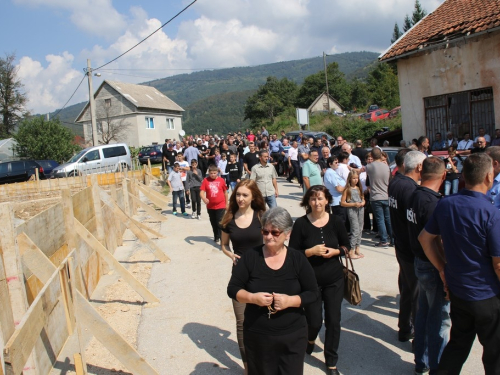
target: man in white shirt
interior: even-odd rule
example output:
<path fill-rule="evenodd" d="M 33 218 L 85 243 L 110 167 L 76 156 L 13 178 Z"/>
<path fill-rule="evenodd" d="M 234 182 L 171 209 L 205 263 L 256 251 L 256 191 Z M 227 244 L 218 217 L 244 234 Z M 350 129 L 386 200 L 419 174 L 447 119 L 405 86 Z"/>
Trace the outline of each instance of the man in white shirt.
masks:
<path fill-rule="evenodd" d="M 491 138 L 490 135 L 485 133 L 485 129 L 483 128 L 479 128 L 478 131 L 479 135 L 475 138 L 474 143 L 476 143 L 477 144 L 478 138 L 483 137 L 485 138 L 487 144 L 486 145 L 487 148 L 489 146 L 491 142 Z M 477 147 L 477 145 L 475 146 Z"/>
<path fill-rule="evenodd" d="M 338 169 L 336 170 L 337 174 L 341 176 L 346 182 L 350 171 L 348 166 L 349 160 L 349 156 L 347 152 L 342 151 L 338 156 Z"/>
<path fill-rule="evenodd" d="M 362 167 L 362 165 L 361 161 L 356 155 L 352 154 L 352 146 L 351 144 L 346 142 L 342 146 L 342 151 L 347 153 L 349 155 L 349 159 L 348 163 L 349 165 L 352 163 L 356 164 L 357 168 L 357 169 Z"/>
<path fill-rule="evenodd" d="M 293 141 L 291 146 L 288 150 L 288 162 L 289 170 L 292 171 L 287 179 L 288 182 L 291 183 L 293 177 L 297 177 L 299 184 L 301 180 L 300 177 L 301 172 L 300 165 L 298 159 L 298 145 L 296 141 Z"/>
<path fill-rule="evenodd" d="M 464 138 L 458 143 L 457 150 L 466 150 L 470 149 L 474 147 L 473 144 L 474 143 L 470 138 L 470 134 L 469 132 L 465 132 L 463 135 Z"/>

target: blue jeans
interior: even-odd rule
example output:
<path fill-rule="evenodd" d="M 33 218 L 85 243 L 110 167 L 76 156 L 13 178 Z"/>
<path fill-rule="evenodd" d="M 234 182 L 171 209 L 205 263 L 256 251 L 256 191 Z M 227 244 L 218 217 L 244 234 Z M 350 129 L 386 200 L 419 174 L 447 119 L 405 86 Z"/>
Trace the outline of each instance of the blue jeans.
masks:
<path fill-rule="evenodd" d="M 380 200 L 376 201 L 370 201 L 375 219 L 377 223 L 379 233 L 381 238 L 381 242 L 385 243 L 388 242 L 392 242 L 392 226 L 391 228 L 389 209 L 388 200 Z"/>
<path fill-rule="evenodd" d="M 264 197 L 265 202 L 266 202 L 270 209 L 271 208 L 277 207 L 277 204 L 275 195 L 270 195 L 272 196 L 268 196 Z"/>
<path fill-rule="evenodd" d="M 449 340 L 451 323 L 450 314 L 450 302 L 445 300 L 445 294 L 442 281 L 436 268 L 429 262 L 416 257 L 414 261 L 415 273 L 418 279 L 419 289 L 419 295 L 418 306 L 415 323 L 415 336 L 414 343 L 415 365 L 415 370 L 422 372 L 425 368 L 430 368 L 430 374 L 436 373 L 441 355 Z"/>
<path fill-rule="evenodd" d="M 177 211 L 176 206 L 178 198 L 180 200 L 181 212 L 184 213 L 185 211 L 185 204 L 184 191 L 182 190 L 178 190 L 180 191 L 172 191 L 172 195 L 173 199 L 172 198 L 173 206 L 173 212 L 175 212 Z"/>
<path fill-rule="evenodd" d="M 230 181 L 229 184 L 232 192 L 233 192 L 237 184 L 237 182 L 235 181 Z"/>
<path fill-rule="evenodd" d="M 445 180 L 444 185 L 444 194 L 445 196 L 450 195 L 450 191 L 451 189 L 451 194 L 455 194 L 458 192 L 459 180 L 460 179 L 455 179 L 451 181 Z"/>
<path fill-rule="evenodd" d="M 168 174 L 171 174 L 173 170 L 173 166 L 169 165 L 165 166 L 167 167 L 167 170 Z"/>

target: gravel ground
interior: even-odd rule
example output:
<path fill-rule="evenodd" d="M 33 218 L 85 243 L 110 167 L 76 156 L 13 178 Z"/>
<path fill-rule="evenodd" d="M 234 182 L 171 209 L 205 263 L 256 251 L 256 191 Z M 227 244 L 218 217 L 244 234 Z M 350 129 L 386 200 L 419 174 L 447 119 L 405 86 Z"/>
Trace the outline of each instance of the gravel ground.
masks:
<path fill-rule="evenodd" d="M 231 262 L 213 242 L 212 233 L 205 207 L 200 220 L 194 220 L 189 217 L 174 217 L 168 210 L 169 220 L 161 225 L 161 233 L 167 237 L 156 242 L 171 259 L 171 263 L 154 263 L 148 285 L 150 289 L 161 301 L 160 307 L 143 308 L 137 339 L 138 350 L 161 375 L 208 374 L 243 374 L 236 338 L 234 316 L 231 302 L 225 293 L 231 270 Z M 412 374 L 414 368 L 410 342 L 400 343 L 397 339 L 398 292 L 397 285 L 398 267 L 393 248 L 381 249 L 373 247 L 375 237 L 363 235 L 362 251 L 365 255 L 364 259 L 356 260 L 354 266 L 360 277 L 363 296 L 363 301 L 359 307 L 353 307 L 344 302 L 342 309 L 342 330 L 338 367 L 341 374 Z M 278 205 L 287 208 L 294 219 L 305 214 L 298 204 L 302 194 L 297 184 L 290 184 L 280 177 L 279 186 L 281 195 L 278 199 Z M 317 347 L 312 356 L 306 356 L 305 375 L 324 374 L 323 350 L 324 328 L 317 341 Z M 477 339 L 462 374 L 484 374 L 481 361 L 482 351 Z"/>

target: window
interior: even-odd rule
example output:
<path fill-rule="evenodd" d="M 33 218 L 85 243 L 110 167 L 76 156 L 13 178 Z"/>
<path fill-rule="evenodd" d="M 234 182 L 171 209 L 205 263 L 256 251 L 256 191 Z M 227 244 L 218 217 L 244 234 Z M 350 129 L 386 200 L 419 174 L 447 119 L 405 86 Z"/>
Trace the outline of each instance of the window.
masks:
<path fill-rule="evenodd" d="M 23 161 L 18 161 L 16 162 L 12 162 L 11 165 L 11 172 L 13 173 L 24 172 L 25 170 L 25 166 Z"/>
<path fill-rule="evenodd" d="M 87 153 L 84 158 L 85 159 L 88 161 L 100 160 L 99 150 L 94 150 Z"/>
<path fill-rule="evenodd" d="M 127 153 L 124 146 L 116 146 L 114 147 L 110 147 L 104 148 L 102 149 L 104 157 L 105 158 L 117 157 L 120 156 L 127 155 Z"/>
<path fill-rule="evenodd" d="M 0 163 L 0 174 L 7 174 L 8 172 L 8 163 Z"/>
<path fill-rule="evenodd" d="M 494 133 L 495 125 L 493 97 L 493 92 L 492 88 L 483 88 L 481 89 L 424 98 L 426 130 L 428 136 L 432 141 L 435 137 L 435 133 L 439 132 L 444 136 L 448 131 L 452 131 L 455 137 L 461 138 L 464 132 L 469 132 L 473 140 L 478 134 L 478 128 L 485 128 L 486 134 L 493 135 Z"/>
<path fill-rule="evenodd" d="M 154 118 L 152 117 L 147 117 L 145 118 L 146 122 L 146 128 L 149 129 L 153 129 L 155 128 L 154 123 Z"/>
<path fill-rule="evenodd" d="M 111 106 L 111 99 L 105 99 L 105 106 L 106 108 L 110 108 Z"/>
<path fill-rule="evenodd" d="M 174 119 L 172 118 L 168 118 L 166 119 L 167 129 L 173 130 L 174 128 L 175 130 L 174 125 Z"/>

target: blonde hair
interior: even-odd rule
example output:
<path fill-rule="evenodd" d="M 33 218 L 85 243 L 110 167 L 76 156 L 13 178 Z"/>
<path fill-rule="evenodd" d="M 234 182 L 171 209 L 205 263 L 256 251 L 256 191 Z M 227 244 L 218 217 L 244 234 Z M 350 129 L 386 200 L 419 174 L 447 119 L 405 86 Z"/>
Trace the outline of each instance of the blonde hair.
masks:
<path fill-rule="evenodd" d="M 359 178 L 359 172 L 355 170 L 351 170 L 347 178 L 346 183 L 345 189 L 346 193 L 346 201 L 350 201 L 351 199 L 351 192 L 353 187 L 352 187 L 351 183 L 352 179 L 354 176 L 358 177 L 358 181 L 356 185 L 355 185 L 359 190 L 361 196 L 362 192 L 362 187 L 361 182 Z"/>

